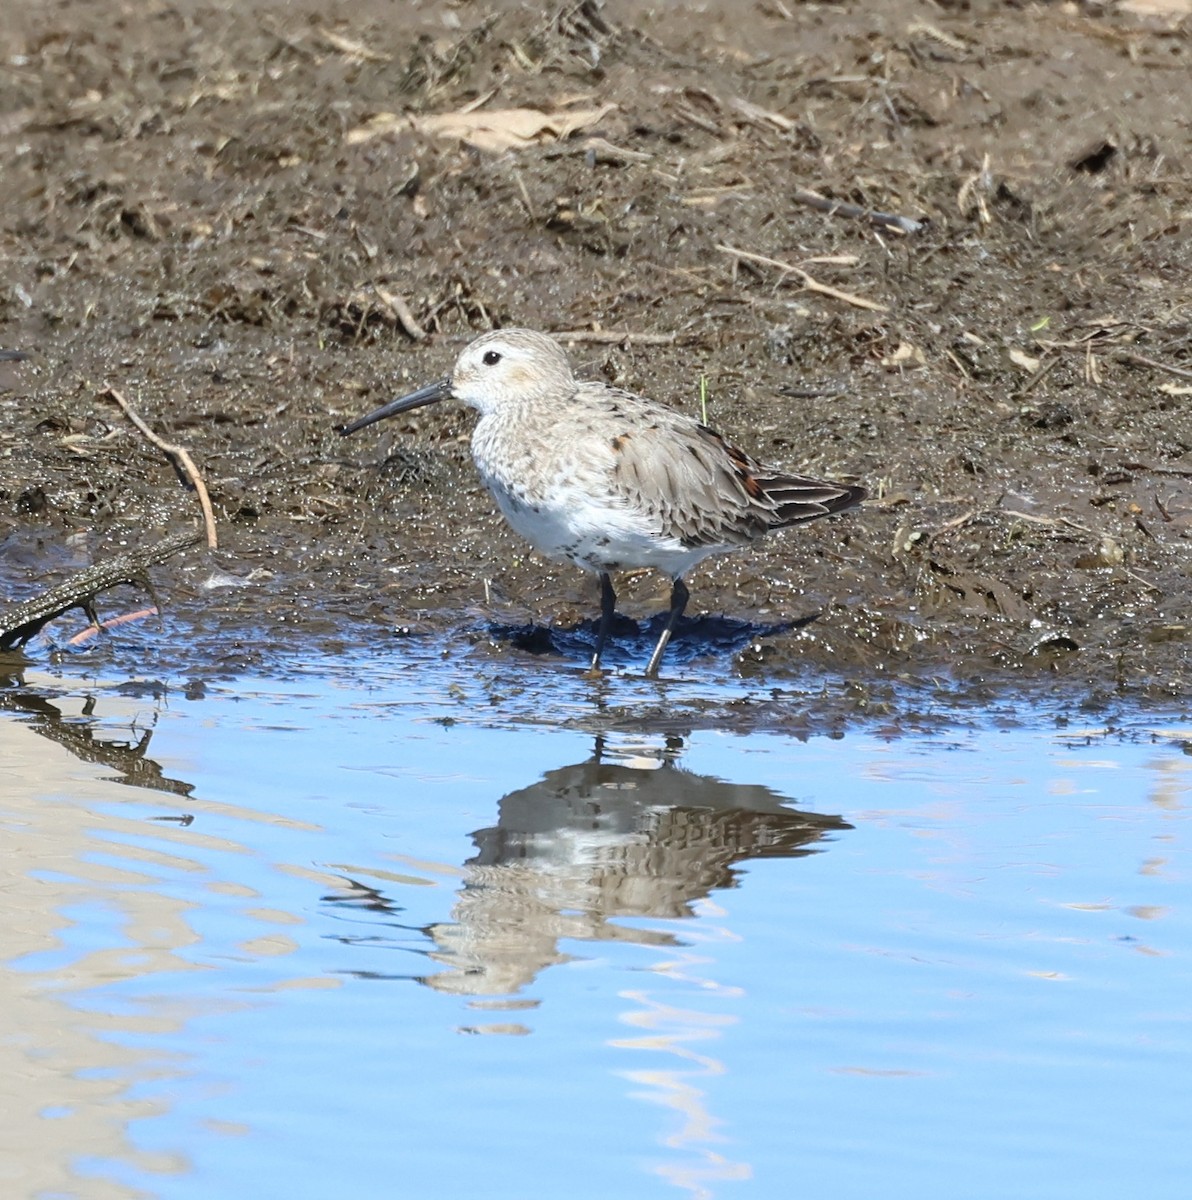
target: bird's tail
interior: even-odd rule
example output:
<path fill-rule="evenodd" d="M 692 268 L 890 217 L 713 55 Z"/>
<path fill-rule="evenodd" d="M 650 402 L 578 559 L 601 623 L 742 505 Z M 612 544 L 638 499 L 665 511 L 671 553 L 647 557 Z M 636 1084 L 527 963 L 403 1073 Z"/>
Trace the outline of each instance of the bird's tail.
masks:
<path fill-rule="evenodd" d="M 808 478 L 800 476 L 775 474 L 752 477 L 765 504 L 773 513 L 769 523 L 773 530 L 807 522 L 856 507 L 868 496 L 864 487 Z"/>

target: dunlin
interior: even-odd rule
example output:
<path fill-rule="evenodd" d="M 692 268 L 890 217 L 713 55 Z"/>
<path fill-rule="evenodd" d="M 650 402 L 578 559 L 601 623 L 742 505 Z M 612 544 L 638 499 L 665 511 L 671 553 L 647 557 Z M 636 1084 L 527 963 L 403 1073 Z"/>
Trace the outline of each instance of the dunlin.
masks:
<path fill-rule="evenodd" d="M 690 595 L 682 577 L 703 559 L 751 543 L 766 533 L 858 506 L 866 494 L 862 487 L 792 475 L 765 466 L 692 417 L 602 382 L 577 381 L 561 346 L 546 334 L 520 329 L 505 329 L 481 335 L 462 351 L 450 375 L 339 428 L 345 436 L 384 418 L 450 397 L 480 412 L 471 443 L 476 468 L 510 525 L 541 553 L 597 574 L 601 584 L 601 616 L 592 668 L 597 670 L 613 620 L 616 599 L 610 576 L 616 570 L 647 567 L 666 572 L 673 582 L 669 614 L 646 671 L 654 676 Z"/>

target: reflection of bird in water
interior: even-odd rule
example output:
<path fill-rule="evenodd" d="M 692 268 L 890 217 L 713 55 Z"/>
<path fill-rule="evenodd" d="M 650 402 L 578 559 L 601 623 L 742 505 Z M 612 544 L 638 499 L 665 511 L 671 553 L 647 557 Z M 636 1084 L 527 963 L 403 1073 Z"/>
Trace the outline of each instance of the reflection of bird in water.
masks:
<path fill-rule="evenodd" d="M 615 917 L 681 918 L 694 915 L 693 904 L 714 890 L 737 886 L 736 864 L 752 858 L 800 856 L 813 853 L 824 836 L 851 827 L 839 817 L 793 810 L 778 794 L 763 786 L 733 784 L 689 772 L 667 761 L 650 770 L 594 759 L 550 772 L 540 781 L 501 800 L 497 825 L 472 834 L 478 853 L 465 864 L 466 883 L 452 912 L 456 922 L 433 925 L 429 931 L 438 948 L 431 955 L 450 969 L 424 981 L 439 990 L 472 995 L 508 994 L 528 984 L 543 967 L 567 960 L 557 946 L 560 938 L 666 944 L 674 940 L 669 934 L 615 924 Z"/>

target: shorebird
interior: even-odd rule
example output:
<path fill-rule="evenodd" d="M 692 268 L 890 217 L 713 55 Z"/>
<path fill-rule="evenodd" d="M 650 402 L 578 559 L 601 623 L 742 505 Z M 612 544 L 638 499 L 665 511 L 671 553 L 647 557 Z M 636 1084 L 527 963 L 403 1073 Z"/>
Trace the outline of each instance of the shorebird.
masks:
<path fill-rule="evenodd" d="M 514 328 L 485 333 L 465 347 L 448 376 L 338 428 L 344 436 L 390 416 L 453 397 L 481 414 L 470 441 L 475 466 L 510 526 L 542 553 L 598 575 L 601 589 L 601 614 L 591 669 L 597 671 L 614 618 L 616 598 L 610 575 L 620 569 L 655 568 L 672 577 L 671 607 L 645 673 L 654 676 L 690 596 L 682 577 L 704 559 L 751 543 L 767 532 L 814 520 L 859 505 L 867 493 L 858 486 L 803 477 L 767 467 L 691 416 L 603 382 L 577 381 L 561 345 L 544 333 Z"/>

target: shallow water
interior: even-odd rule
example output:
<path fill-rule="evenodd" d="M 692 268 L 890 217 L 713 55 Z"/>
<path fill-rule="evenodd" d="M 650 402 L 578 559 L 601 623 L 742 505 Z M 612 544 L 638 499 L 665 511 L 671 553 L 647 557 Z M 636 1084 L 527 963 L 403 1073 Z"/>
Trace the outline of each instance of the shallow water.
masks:
<path fill-rule="evenodd" d="M 397 647 L 372 660 L 311 660 L 282 678 L 171 686 L 89 680 L 75 661 L 0 693 L 1 915 L 8 936 L 0 980 L 0 1091 L 6 1116 L 3 1195 L 17 1197 L 376 1197 L 407 1194 L 602 1197 L 1185 1197 L 1187 1190 L 1192 1013 L 1189 730 L 1172 716 L 1140 715 L 1128 730 L 1078 729 L 1053 713 L 937 719 L 918 734 L 875 729 L 799 738 L 770 726 L 732 735 L 691 717 L 711 695 L 724 712 L 759 703 L 757 694 L 698 663 L 669 685 L 616 677 L 599 686 L 546 661 L 451 664 Z M 815 690 L 764 694 L 789 717 L 815 706 Z"/>

